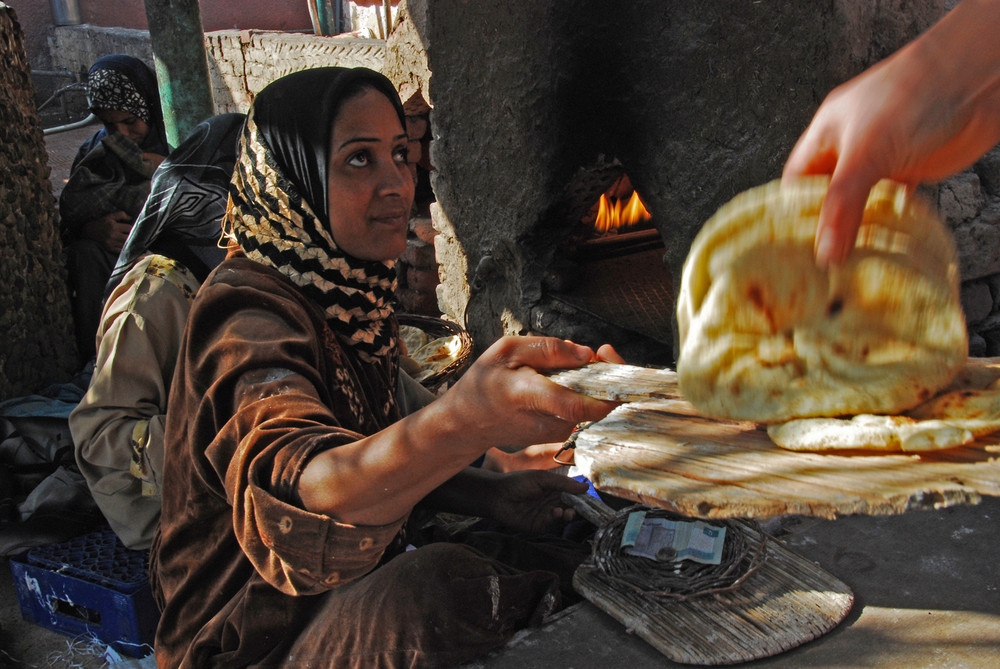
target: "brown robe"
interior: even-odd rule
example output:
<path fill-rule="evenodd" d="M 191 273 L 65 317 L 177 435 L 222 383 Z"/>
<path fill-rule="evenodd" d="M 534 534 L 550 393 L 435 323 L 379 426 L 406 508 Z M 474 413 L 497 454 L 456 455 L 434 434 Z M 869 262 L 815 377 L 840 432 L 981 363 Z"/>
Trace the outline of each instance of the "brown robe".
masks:
<path fill-rule="evenodd" d="M 377 432 L 400 417 L 393 399 L 399 370 L 394 363 L 367 364 L 338 342 L 316 308 L 280 273 L 244 258 L 232 258 L 220 265 L 204 284 L 192 308 L 168 404 L 162 514 L 151 556 L 151 580 L 162 611 L 155 644 L 159 667 L 286 666 L 437 666 L 461 662 L 500 644 L 516 629 L 535 622 L 555 606 L 559 578 L 547 571 L 523 572 L 466 547 L 436 544 L 401 554 L 401 532 L 407 517 L 382 527 L 352 526 L 302 509 L 295 494 L 299 475 L 311 455 Z"/>

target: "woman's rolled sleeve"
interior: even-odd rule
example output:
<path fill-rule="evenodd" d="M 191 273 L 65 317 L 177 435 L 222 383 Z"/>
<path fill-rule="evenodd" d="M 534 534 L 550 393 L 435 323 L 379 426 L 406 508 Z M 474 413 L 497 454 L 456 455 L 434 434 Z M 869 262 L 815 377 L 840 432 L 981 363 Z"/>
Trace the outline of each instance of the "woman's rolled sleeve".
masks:
<path fill-rule="evenodd" d="M 257 534 L 268 552 L 265 578 L 271 582 L 283 582 L 287 594 L 314 594 L 328 590 L 361 577 L 376 567 L 385 551 L 404 525 L 405 517 L 383 527 L 356 526 L 338 522 L 327 516 L 306 511 L 279 499 L 259 486 L 252 485 L 247 488 L 245 502 L 249 516 L 255 519 Z"/>

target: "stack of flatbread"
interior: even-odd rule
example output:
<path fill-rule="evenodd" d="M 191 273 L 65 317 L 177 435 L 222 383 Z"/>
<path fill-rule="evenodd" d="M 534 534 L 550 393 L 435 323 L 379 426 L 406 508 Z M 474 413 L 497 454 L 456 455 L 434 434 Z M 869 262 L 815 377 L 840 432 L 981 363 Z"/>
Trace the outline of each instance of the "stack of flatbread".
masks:
<path fill-rule="evenodd" d="M 416 381 L 424 381 L 441 371 L 457 360 L 462 355 L 462 338 L 458 335 L 450 335 L 433 339 L 422 329 L 414 326 L 400 325 L 400 336 L 405 347 L 405 354 L 401 361 L 403 367 Z"/>
<path fill-rule="evenodd" d="M 967 333 L 959 296 L 959 277 L 955 246 L 943 222 L 930 206 L 892 182 L 881 182 L 870 193 L 855 248 L 843 264 L 826 268 L 816 266 L 813 249 L 819 212 L 829 182 L 824 176 L 787 183 L 773 182 L 738 195 L 706 223 L 695 240 L 684 265 L 677 310 L 680 344 L 677 372 L 681 394 L 706 416 L 768 424 L 768 435 L 781 447 L 798 450 L 859 449 L 921 451 L 955 447 L 1000 428 L 1000 383 L 981 367 L 960 374 L 967 361 Z"/>

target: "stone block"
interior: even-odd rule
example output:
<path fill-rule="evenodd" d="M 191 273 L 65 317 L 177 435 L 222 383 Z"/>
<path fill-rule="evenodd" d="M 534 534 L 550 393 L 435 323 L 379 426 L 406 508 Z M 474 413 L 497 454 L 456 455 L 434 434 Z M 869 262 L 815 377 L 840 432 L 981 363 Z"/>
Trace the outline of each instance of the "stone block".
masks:
<path fill-rule="evenodd" d="M 993 310 L 994 302 L 990 288 L 986 280 L 975 280 L 963 284 L 960 292 L 961 302 L 966 320 L 971 326 L 982 321 L 988 317 Z"/>
<path fill-rule="evenodd" d="M 985 203 L 982 192 L 979 176 L 974 171 L 966 171 L 944 181 L 939 185 L 938 198 L 938 206 L 941 214 L 946 220 L 950 226 L 955 227 L 963 222 L 971 220 L 977 216 Z"/>
<path fill-rule="evenodd" d="M 432 219 L 429 217 L 418 216 L 411 219 L 409 223 L 410 231 L 414 233 L 417 238 L 428 244 L 434 244 L 434 239 L 438 233 L 434 228 Z"/>
<path fill-rule="evenodd" d="M 412 267 L 408 267 L 406 271 L 406 285 L 409 289 L 420 292 L 434 293 L 439 282 L 439 278 L 436 269 L 420 269 Z"/>
<path fill-rule="evenodd" d="M 1000 196 L 1000 147 L 996 147 L 985 154 L 973 167 L 976 173 L 980 178 L 983 188 L 989 193 L 995 196 Z"/>
<path fill-rule="evenodd" d="M 433 292 L 416 291 L 406 288 L 397 291 L 397 296 L 405 312 L 430 316 L 438 317 L 442 314 L 438 307 L 437 295 Z"/>
<path fill-rule="evenodd" d="M 954 237 L 958 251 L 960 266 L 960 275 L 963 281 L 969 281 L 1000 272 L 1000 227 L 976 221 L 955 228 Z"/>
<path fill-rule="evenodd" d="M 969 357 L 984 357 L 988 355 L 988 345 L 986 339 L 977 333 L 969 333 Z"/>
<path fill-rule="evenodd" d="M 408 238 L 406 248 L 400 258 L 401 261 L 412 267 L 420 269 L 432 269 L 437 267 L 437 262 L 435 256 L 435 246 L 418 239 Z"/>

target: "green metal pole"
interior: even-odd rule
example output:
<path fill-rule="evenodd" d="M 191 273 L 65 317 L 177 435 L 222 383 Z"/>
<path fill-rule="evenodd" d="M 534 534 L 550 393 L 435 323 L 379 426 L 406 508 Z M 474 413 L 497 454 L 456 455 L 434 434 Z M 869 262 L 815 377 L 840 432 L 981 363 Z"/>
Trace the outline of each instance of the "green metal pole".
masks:
<path fill-rule="evenodd" d="M 144 0 L 168 143 L 173 147 L 177 146 L 197 124 L 214 114 L 214 103 L 208 69 L 202 24 L 198 0 Z"/>

